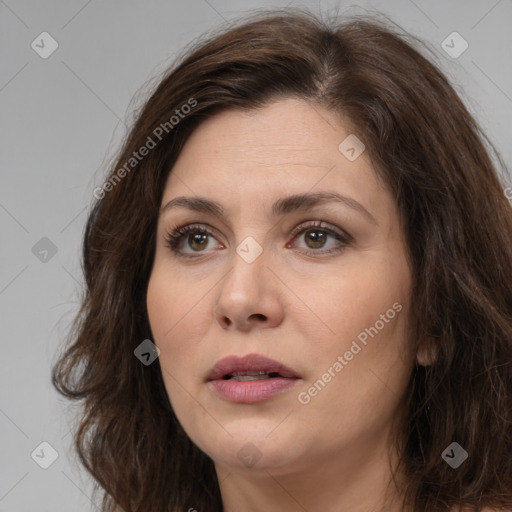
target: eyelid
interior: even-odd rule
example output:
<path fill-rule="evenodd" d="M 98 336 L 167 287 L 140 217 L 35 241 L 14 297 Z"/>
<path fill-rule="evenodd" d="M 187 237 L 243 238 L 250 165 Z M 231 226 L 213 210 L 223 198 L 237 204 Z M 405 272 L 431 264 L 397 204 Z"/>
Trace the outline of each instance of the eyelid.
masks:
<path fill-rule="evenodd" d="M 322 220 L 316 220 L 314 221 L 307 221 L 300 223 L 297 227 L 293 229 L 290 236 L 294 238 L 299 234 L 308 228 L 318 228 L 324 230 L 331 231 L 335 233 L 347 243 L 353 241 L 353 237 L 345 231 L 326 221 Z"/>

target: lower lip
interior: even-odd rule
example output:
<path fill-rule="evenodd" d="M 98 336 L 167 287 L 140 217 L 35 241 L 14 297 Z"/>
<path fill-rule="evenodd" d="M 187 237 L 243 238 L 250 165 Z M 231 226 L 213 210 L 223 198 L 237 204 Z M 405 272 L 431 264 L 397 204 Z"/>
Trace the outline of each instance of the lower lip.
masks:
<path fill-rule="evenodd" d="M 248 381 L 222 380 L 214 380 L 209 382 L 220 397 L 228 401 L 239 403 L 252 403 L 264 401 L 288 389 L 296 383 L 298 379 L 276 377 L 274 378 Z"/>

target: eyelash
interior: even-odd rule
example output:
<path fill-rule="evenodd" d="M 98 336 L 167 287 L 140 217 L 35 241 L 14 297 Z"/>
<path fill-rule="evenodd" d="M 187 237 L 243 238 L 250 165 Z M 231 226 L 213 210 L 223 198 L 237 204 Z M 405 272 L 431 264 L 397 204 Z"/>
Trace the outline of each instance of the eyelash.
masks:
<path fill-rule="evenodd" d="M 214 232 L 207 226 L 199 224 L 189 224 L 185 225 L 177 226 L 165 236 L 165 245 L 177 256 L 183 258 L 197 258 L 202 256 L 202 251 L 197 252 L 197 256 L 181 252 L 177 247 L 182 238 L 191 233 L 207 234 L 215 238 Z M 291 235 L 293 240 L 303 233 L 312 228 L 322 228 L 318 230 L 337 239 L 342 243 L 342 247 L 321 252 L 320 250 L 302 250 L 308 255 L 329 254 L 338 253 L 344 250 L 347 245 L 353 240 L 349 235 L 325 226 L 322 221 L 316 221 L 306 225 L 302 224 L 292 231 Z"/>

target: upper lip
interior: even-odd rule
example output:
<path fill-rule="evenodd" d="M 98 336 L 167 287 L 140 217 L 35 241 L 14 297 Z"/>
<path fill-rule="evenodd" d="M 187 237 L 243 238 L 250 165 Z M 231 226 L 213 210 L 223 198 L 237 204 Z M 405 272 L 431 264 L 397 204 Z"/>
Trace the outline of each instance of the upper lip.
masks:
<path fill-rule="evenodd" d="M 231 355 L 216 362 L 208 376 L 208 380 L 216 380 L 221 379 L 225 376 L 235 372 L 252 371 L 263 371 L 266 373 L 278 373 L 281 377 L 290 378 L 300 378 L 293 370 L 281 363 L 259 354 L 250 354 L 242 356 Z"/>

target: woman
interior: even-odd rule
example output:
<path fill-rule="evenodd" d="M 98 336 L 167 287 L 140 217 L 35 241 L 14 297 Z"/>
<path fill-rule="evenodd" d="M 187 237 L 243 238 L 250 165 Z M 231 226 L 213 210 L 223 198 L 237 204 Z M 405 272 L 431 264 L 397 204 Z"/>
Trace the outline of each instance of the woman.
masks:
<path fill-rule="evenodd" d="M 141 111 L 105 184 L 97 189 L 84 236 L 83 261 L 87 290 L 68 347 L 53 369 L 53 384 L 68 398 L 83 400 L 84 412 L 74 439 L 80 459 L 103 491 L 103 510 L 148 511 L 466 511 L 506 510 L 512 507 L 512 210 L 484 143 L 485 137 L 442 73 L 402 35 L 376 19 L 356 17 L 330 25 L 301 10 L 261 12 L 195 45 L 167 73 Z"/>

